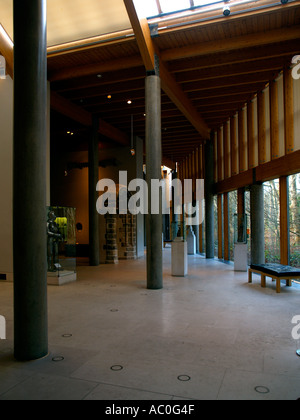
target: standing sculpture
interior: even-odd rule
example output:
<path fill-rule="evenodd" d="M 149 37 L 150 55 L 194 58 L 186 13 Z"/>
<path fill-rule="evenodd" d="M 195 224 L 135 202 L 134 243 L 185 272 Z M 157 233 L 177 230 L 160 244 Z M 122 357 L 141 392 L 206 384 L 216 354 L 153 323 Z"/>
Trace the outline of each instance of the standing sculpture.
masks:
<path fill-rule="evenodd" d="M 48 266 L 48 272 L 57 272 L 58 256 L 58 244 L 63 238 L 59 232 L 59 228 L 56 222 L 56 216 L 54 212 L 50 211 L 48 216 L 47 225 L 47 238 L 48 236 L 47 244 Z"/>

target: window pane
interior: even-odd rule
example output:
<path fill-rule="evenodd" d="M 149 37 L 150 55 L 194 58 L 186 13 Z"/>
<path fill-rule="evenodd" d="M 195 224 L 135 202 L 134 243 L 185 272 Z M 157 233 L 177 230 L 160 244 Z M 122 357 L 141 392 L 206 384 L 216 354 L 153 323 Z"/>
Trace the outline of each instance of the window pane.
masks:
<path fill-rule="evenodd" d="M 188 9 L 191 7 L 190 2 L 189 0 L 160 0 L 160 2 L 163 13 L 167 13 L 174 12 L 181 10 Z"/>
<path fill-rule="evenodd" d="M 265 212 L 265 243 L 266 263 L 280 263 L 280 212 L 279 189 L 279 180 L 277 179 L 265 183 L 264 186 Z"/>
<path fill-rule="evenodd" d="M 154 16 L 159 14 L 157 5 L 156 0 L 134 0 L 134 2 L 138 15 L 142 18 Z"/>
<path fill-rule="evenodd" d="M 194 5 L 196 6 L 209 5 L 215 3 L 215 1 L 211 0 L 194 0 Z"/>

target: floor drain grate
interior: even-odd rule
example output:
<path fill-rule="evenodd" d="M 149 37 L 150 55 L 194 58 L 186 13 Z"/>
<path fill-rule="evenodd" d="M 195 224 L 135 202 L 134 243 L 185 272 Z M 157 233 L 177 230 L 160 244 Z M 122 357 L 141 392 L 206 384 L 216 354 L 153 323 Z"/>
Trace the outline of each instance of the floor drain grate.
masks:
<path fill-rule="evenodd" d="M 60 362 L 64 360 L 64 357 L 60 356 L 56 356 L 58 357 L 53 357 L 52 360 L 54 362 Z"/>
<path fill-rule="evenodd" d="M 261 386 L 257 386 L 256 388 L 255 386 L 255 391 L 258 393 L 262 394 L 266 394 L 270 393 L 270 391 L 267 387 Z"/>
<path fill-rule="evenodd" d="M 119 365 L 115 365 L 110 368 L 112 371 L 119 371 L 123 370 L 123 366 Z"/>
<path fill-rule="evenodd" d="M 179 375 L 177 379 L 182 382 L 186 382 L 191 381 L 191 377 L 187 375 Z"/>

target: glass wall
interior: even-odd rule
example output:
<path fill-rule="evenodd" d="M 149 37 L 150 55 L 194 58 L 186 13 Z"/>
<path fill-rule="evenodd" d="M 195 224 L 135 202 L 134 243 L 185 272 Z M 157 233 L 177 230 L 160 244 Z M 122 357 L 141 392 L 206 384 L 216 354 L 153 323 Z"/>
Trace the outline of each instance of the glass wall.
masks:
<path fill-rule="evenodd" d="M 279 182 L 279 178 L 271 181 L 264 183 L 264 204 L 265 208 L 264 212 L 265 228 L 265 247 L 266 263 L 280 263 L 280 199 Z"/>
<path fill-rule="evenodd" d="M 300 173 L 289 177 L 289 210 L 290 244 L 290 265 L 296 267 L 300 267 Z"/>
<path fill-rule="evenodd" d="M 234 225 L 233 220 L 234 222 L 234 216 L 237 212 L 237 191 L 233 191 L 229 193 L 229 247 L 230 261 L 234 261 Z"/>
<path fill-rule="evenodd" d="M 218 201 L 217 196 L 214 196 L 214 255 L 217 259 L 218 257 Z"/>

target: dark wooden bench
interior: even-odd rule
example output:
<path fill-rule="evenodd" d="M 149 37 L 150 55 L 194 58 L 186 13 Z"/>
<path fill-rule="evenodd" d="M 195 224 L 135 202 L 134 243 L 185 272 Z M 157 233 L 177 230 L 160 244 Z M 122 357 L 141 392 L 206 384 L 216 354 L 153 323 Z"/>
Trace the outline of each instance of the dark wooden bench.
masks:
<path fill-rule="evenodd" d="M 247 282 L 252 283 L 252 273 L 255 273 L 261 275 L 261 286 L 265 288 L 266 286 L 266 277 L 270 277 L 274 281 L 276 281 L 276 292 L 280 294 L 281 288 L 281 281 L 284 280 L 286 281 L 286 285 L 290 287 L 292 286 L 292 280 L 300 279 L 300 269 L 298 268 L 283 265 L 279 264 L 266 264 L 256 265 L 252 264 L 249 269 L 249 278 Z"/>

